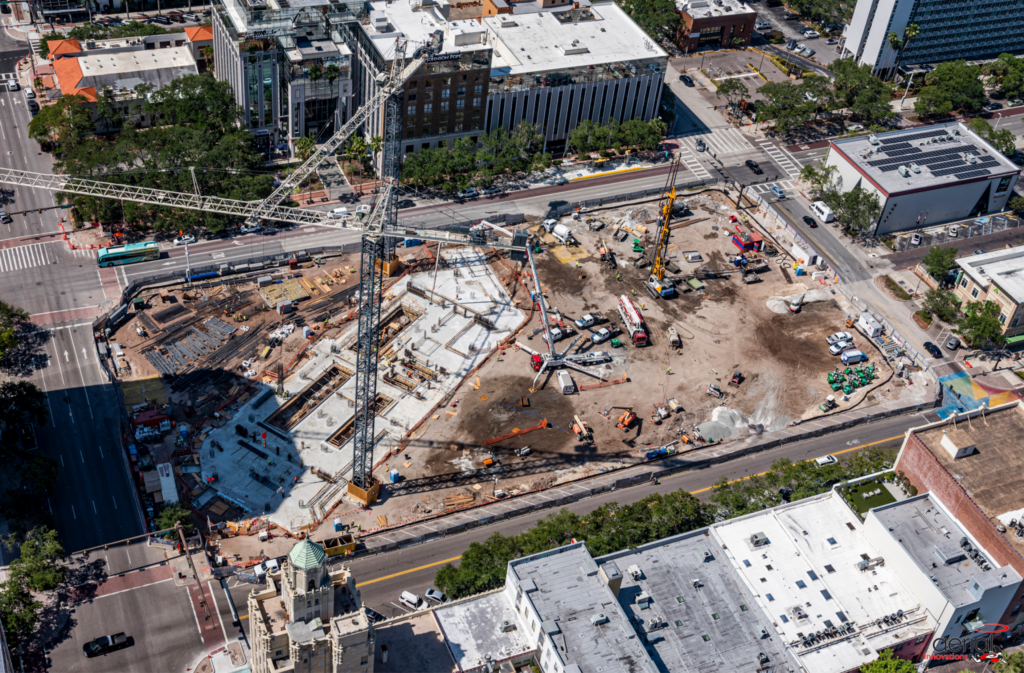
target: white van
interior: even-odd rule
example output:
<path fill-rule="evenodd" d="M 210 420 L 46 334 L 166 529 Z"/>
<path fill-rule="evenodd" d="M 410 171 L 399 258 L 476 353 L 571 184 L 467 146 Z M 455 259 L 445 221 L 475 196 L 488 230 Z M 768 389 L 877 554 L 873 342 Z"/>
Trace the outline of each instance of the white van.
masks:
<path fill-rule="evenodd" d="M 342 219 L 348 216 L 348 211 L 347 207 L 340 207 L 332 210 L 331 215 L 333 219 Z"/>
<path fill-rule="evenodd" d="M 857 349 L 845 350 L 841 355 L 841 359 L 844 365 L 856 364 L 867 360 L 868 359 L 865 353 Z"/>
<path fill-rule="evenodd" d="M 400 596 L 400 602 L 404 605 L 414 610 L 420 610 L 424 605 L 424 601 L 417 595 L 407 591 L 403 591 Z"/>
<path fill-rule="evenodd" d="M 810 204 L 811 211 L 817 215 L 824 222 L 831 222 L 835 219 L 833 211 L 822 201 L 817 201 Z"/>
<path fill-rule="evenodd" d="M 557 373 L 557 378 L 562 394 L 567 395 L 574 393 L 576 389 L 574 381 L 568 372 L 564 370 L 559 370 Z"/>

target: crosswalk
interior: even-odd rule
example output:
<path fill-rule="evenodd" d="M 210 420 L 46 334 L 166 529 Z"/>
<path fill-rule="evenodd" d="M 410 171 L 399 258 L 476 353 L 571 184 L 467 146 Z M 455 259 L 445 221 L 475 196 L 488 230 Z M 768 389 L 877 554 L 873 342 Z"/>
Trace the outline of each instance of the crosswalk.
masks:
<path fill-rule="evenodd" d="M 97 259 L 97 250 L 81 249 L 75 249 L 68 251 L 76 258 Z"/>
<path fill-rule="evenodd" d="M 774 162 L 784 170 L 790 177 L 798 177 L 800 173 L 800 166 L 797 160 L 783 148 L 776 146 L 769 140 L 757 140 L 760 149 L 770 156 Z"/>
<path fill-rule="evenodd" d="M 53 245 L 48 242 L 3 249 L 0 249 L 0 273 L 10 272 L 52 264 L 58 261 L 55 251 L 49 246 Z"/>
<path fill-rule="evenodd" d="M 14 73 L 0 73 L 0 80 L 11 80 L 16 79 L 16 74 Z"/>
<path fill-rule="evenodd" d="M 692 151 L 690 151 L 685 145 L 680 147 L 677 155 L 686 167 L 694 174 L 696 178 L 702 181 L 711 179 L 711 174 L 699 160 Z"/>
<path fill-rule="evenodd" d="M 746 136 L 736 129 L 731 127 L 716 129 L 707 133 L 695 133 L 685 137 L 686 145 L 695 149 L 697 138 L 701 139 L 707 146 L 709 151 L 716 155 L 724 154 L 750 152 L 752 146 Z"/>
<path fill-rule="evenodd" d="M 748 190 L 758 194 L 764 194 L 769 193 L 769 187 L 773 184 L 777 186 L 785 192 L 795 192 L 796 188 L 793 180 L 782 180 L 777 182 L 751 185 L 747 187 Z"/>

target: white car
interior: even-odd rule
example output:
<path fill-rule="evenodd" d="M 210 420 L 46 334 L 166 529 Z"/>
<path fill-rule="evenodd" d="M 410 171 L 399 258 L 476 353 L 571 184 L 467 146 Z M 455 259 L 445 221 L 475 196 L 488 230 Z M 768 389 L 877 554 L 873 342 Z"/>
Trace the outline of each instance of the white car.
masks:
<path fill-rule="evenodd" d="M 822 457 L 818 458 L 814 461 L 817 467 L 821 467 L 826 465 L 835 464 L 839 461 L 832 455 Z"/>
<path fill-rule="evenodd" d="M 7 86 L 9 91 L 17 91 L 20 87 L 17 81 L 12 79 L 7 81 Z"/>
<path fill-rule="evenodd" d="M 826 342 L 830 345 L 834 344 L 841 341 L 852 342 L 853 337 L 850 333 L 846 332 L 838 332 L 826 337 Z"/>
<path fill-rule="evenodd" d="M 770 22 L 766 21 L 760 21 L 755 24 L 755 29 L 760 30 L 770 30 L 771 26 Z"/>
<path fill-rule="evenodd" d="M 815 39 L 820 37 L 820 34 L 816 31 L 812 30 L 805 33 L 805 38 L 808 39 Z"/>
<path fill-rule="evenodd" d="M 448 602 L 448 600 L 444 593 L 434 588 L 430 588 L 425 591 L 425 598 L 429 601 L 436 604 L 442 604 Z"/>
<path fill-rule="evenodd" d="M 590 338 L 591 342 L 595 344 L 599 344 L 604 342 L 608 340 L 612 337 L 612 333 L 609 329 L 605 328 L 601 328 L 594 333 Z"/>
<path fill-rule="evenodd" d="M 845 350 L 852 347 L 852 342 L 846 341 L 840 341 L 830 346 L 829 350 L 830 354 L 834 355 L 839 355 Z"/>
<path fill-rule="evenodd" d="M 275 559 L 269 559 L 253 567 L 254 573 L 257 578 L 260 579 L 264 578 L 269 573 L 276 573 L 279 569 L 279 562 Z"/>
<path fill-rule="evenodd" d="M 590 326 L 594 325 L 597 321 L 596 317 L 591 314 L 587 314 L 574 321 L 578 329 L 583 329 Z"/>
<path fill-rule="evenodd" d="M 30 89 L 25 89 L 24 92 L 26 99 L 34 99 L 37 97 L 36 96 L 35 92 Z"/>
<path fill-rule="evenodd" d="M 173 246 L 179 246 L 193 244 L 196 242 L 196 238 L 191 235 L 184 235 L 173 239 Z"/>
<path fill-rule="evenodd" d="M 487 196 L 496 195 L 501 193 L 501 188 L 496 186 L 490 186 L 492 187 L 485 188 L 480 191 L 481 196 Z"/>
<path fill-rule="evenodd" d="M 240 226 L 240 232 L 244 234 L 257 232 L 262 229 L 261 225 L 257 224 L 250 225 L 242 224 Z"/>
<path fill-rule="evenodd" d="M 807 49 L 806 45 L 802 44 L 798 44 L 795 49 L 794 52 L 798 54 L 802 53 L 805 49 Z"/>
<path fill-rule="evenodd" d="M 464 190 L 459 191 L 457 195 L 458 199 L 465 199 L 477 197 L 480 194 L 476 188 L 471 187 Z"/>
<path fill-rule="evenodd" d="M 846 132 L 858 132 L 864 130 L 864 126 L 860 124 L 853 124 L 846 127 Z"/>
<path fill-rule="evenodd" d="M 805 49 L 802 53 L 803 56 L 808 57 L 815 55 L 816 51 L 812 48 L 807 48 L 809 49 Z"/>

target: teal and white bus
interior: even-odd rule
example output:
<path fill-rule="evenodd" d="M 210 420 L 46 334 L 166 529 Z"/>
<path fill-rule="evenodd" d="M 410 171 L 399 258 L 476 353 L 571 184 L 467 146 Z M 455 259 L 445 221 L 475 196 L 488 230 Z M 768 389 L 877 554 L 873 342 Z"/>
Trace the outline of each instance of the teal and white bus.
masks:
<path fill-rule="evenodd" d="M 110 247 L 100 249 L 97 257 L 98 265 L 104 267 L 128 264 L 143 261 L 159 259 L 160 253 L 157 243 L 151 241 Z"/>

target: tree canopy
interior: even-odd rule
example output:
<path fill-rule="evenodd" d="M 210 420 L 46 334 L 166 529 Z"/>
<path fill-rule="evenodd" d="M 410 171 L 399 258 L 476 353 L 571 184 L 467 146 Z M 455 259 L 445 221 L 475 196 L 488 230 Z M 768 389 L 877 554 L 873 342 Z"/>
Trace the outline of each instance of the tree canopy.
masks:
<path fill-rule="evenodd" d="M 649 35 L 656 40 L 664 38 L 674 39 L 680 24 L 678 11 L 674 0 L 616 0 L 616 2 L 626 13 L 635 22 Z"/>
<path fill-rule="evenodd" d="M 954 294 L 948 290 L 936 289 L 928 289 L 925 293 L 923 301 L 924 308 L 944 322 L 951 323 L 956 319 L 958 313 L 959 307 Z"/>
<path fill-rule="evenodd" d="M 179 521 L 182 524 L 183 530 L 186 536 L 191 534 L 193 529 L 192 514 L 189 509 L 179 504 L 172 504 L 163 507 L 157 515 L 155 521 L 159 530 L 174 528 Z"/>
<path fill-rule="evenodd" d="M 955 260 L 958 252 L 957 248 L 931 247 L 921 262 L 928 273 L 937 281 L 942 282 L 949 271 L 953 269 L 956 265 Z"/>
<path fill-rule="evenodd" d="M 12 649 L 33 632 L 36 623 L 38 611 L 42 608 L 42 603 L 34 599 L 32 592 L 51 591 L 64 583 L 66 570 L 60 563 L 66 556 L 54 530 L 47 528 L 32 529 L 23 539 L 8 538 L 5 542 L 9 547 L 20 543 L 19 557 L 10 562 L 6 582 L 0 584 L 0 618 Z"/>
<path fill-rule="evenodd" d="M 992 301 L 976 301 L 967 303 L 963 310 L 964 315 L 959 321 L 955 332 L 965 339 L 970 345 L 976 348 L 985 348 L 989 343 L 1000 344 L 1006 342 L 1002 330 L 1001 315 L 1005 321 L 1005 315 L 1001 314 L 1000 305 Z"/>
<path fill-rule="evenodd" d="M 979 117 L 974 117 L 968 124 L 969 128 L 994 146 L 998 150 L 1004 154 L 1011 155 L 1015 148 L 1015 137 L 1013 133 L 1006 129 L 997 130 L 986 120 Z"/>
<path fill-rule="evenodd" d="M 735 105 L 742 99 L 749 95 L 749 91 L 745 85 L 738 79 L 727 79 L 717 85 L 716 94 L 717 99 L 725 96 L 730 104 Z"/>
<path fill-rule="evenodd" d="M 954 111 L 971 112 L 977 111 L 986 103 L 987 99 L 983 84 L 980 79 L 981 67 L 976 65 L 969 65 L 963 60 L 941 62 L 925 76 L 925 85 L 919 93 L 915 105 L 915 110 L 918 114 L 940 116 L 945 116 Z"/>
<path fill-rule="evenodd" d="M 0 418 L 11 426 L 30 424 L 45 424 L 49 418 L 48 407 L 45 393 L 34 384 L 24 380 L 11 380 L 0 383 Z"/>
<path fill-rule="evenodd" d="M 1003 53 L 995 60 L 982 65 L 983 72 L 991 77 L 989 83 L 997 85 L 1001 93 L 1008 98 L 1019 98 L 1024 96 L 1024 62 L 1009 53 Z"/>
<path fill-rule="evenodd" d="M 28 321 L 30 316 L 25 310 L 0 300 L 0 360 L 6 358 L 11 352 L 17 348 L 19 342 L 18 335 L 21 323 Z"/>
<path fill-rule="evenodd" d="M 893 118 L 895 114 L 890 105 L 894 88 L 873 75 L 871 65 L 867 64 L 858 65 L 853 58 L 845 58 L 834 61 L 828 68 L 836 75 L 833 83 L 838 101 L 844 107 L 848 109 L 858 118 L 869 124 L 876 124 Z"/>
<path fill-rule="evenodd" d="M 891 649 L 887 649 L 882 651 L 877 659 L 870 663 L 860 667 L 860 673 L 916 673 L 917 667 L 913 662 L 896 657 Z"/>
<path fill-rule="evenodd" d="M 857 187 L 847 192 L 829 191 L 822 194 L 821 200 L 832 209 L 836 220 L 851 232 L 858 232 L 865 231 L 874 226 L 881 214 L 882 206 L 876 194 L 860 187 Z"/>

